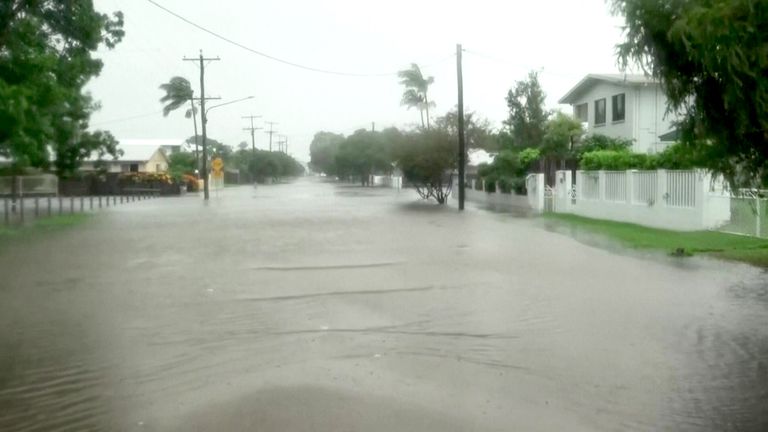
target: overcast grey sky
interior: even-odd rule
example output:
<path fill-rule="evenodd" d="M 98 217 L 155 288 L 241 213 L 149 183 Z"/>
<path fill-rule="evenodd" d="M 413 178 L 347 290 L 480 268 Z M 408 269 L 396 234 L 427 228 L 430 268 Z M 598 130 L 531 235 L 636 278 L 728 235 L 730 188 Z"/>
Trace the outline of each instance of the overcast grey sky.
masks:
<path fill-rule="evenodd" d="M 154 1 L 198 24 L 246 46 L 289 61 L 321 69 L 364 74 L 392 73 L 385 76 L 347 77 L 307 71 L 272 61 L 230 44 L 181 21 L 146 0 L 94 0 L 100 12 L 123 11 L 126 36 L 114 51 L 102 50 L 99 54 L 106 64 L 102 73 L 88 87 L 103 108 L 91 118 L 93 127 L 110 130 L 119 138 L 185 138 L 194 134 L 192 123 L 181 111 L 162 117 L 159 85 L 176 74 L 188 78 L 199 92 L 198 68 L 195 63 L 182 61 L 183 56 L 196 56 L 201 48 L 206 56 L 222 58 L 206 67 L 206 94 L 221 97 L 223 102 L 253 95 L 254 99 L 209 111 L 209 136 L 232 146 L 250 138 L 243 115 L 263 115 L 263 119 L 279 123 L 274 127 L 289 138 L 289 152 L 302 161 L 309 160 L 309 144 L 315 132 L 323 130 L 347 134 L 375 123 L 378 129 L 390 126 L 411 127 L 419 121 L 419 113 L 399 105 L 402 90 L 395 73 L 415 61 L 436 81 L 429 91 L 437 105 L 435 117 L 456 106 L 455 44 L 462 43 L 465 50 L 464 63 L 465 108 L 488 118 L 498 128 L 507 114 L 505 95 L 516 80 L 524 79 L 529 70 L 538 69 L 549 107 L 558 108 L 557 100 L 588 73 L 616 72 L 615 47 L 621 36 L 621 20 L 611 16 L 605 0 L 554 0 L 520 1 L 476 0 L 472 2 L 395 0 L 386 1 L 346 0 L 158 0 Z M 266 149 L 269 136 L 257 130 L 256 146 Z"/>

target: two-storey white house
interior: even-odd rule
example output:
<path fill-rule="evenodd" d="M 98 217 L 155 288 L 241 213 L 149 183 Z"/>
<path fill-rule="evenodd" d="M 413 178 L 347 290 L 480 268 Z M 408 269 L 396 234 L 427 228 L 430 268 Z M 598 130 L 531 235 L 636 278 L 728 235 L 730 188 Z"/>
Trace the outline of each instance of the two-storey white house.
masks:
<path fill-rule="evenodd" d="M 587 125 L 586 134 L 599 134 L 633 140 L 633 151 L 639 153 L 658 153 L 672 143 L 667 138 L 676 134 L 669 134 L 674 128 L 675 117 L 666 114 L 667 99 L 659 83 L 643 75 L 611 74 L 589 74 L 558 101 L 562 104 L 570 104 L 573 108 L 573 116 Z"/>

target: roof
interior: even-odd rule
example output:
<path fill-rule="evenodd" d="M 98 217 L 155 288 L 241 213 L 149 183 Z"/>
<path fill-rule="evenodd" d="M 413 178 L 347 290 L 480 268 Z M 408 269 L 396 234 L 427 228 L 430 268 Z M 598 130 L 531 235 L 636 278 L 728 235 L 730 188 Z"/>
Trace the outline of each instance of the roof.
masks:
<path fill-rule="evenodd" d="M 674 129 L 672 130 L 659 136 L 659 140 L 662 142 L 674 142 L 679 140 L 681 136 L 681 132 L 680 129 Z"/>
<path fill-rule="evenodd" d="M 131 162 L 147 162 L 159 149 L 165 157 L 165 152 L 161 146 L 179 145 L 181 140 L 128 140 L 120 140 L 117 148 L 123 151 L 123 155 L 113 159 L 107 155 L 101 159 L 108 161 Z M 94 152 L 86 161 L 94 162 L 98 160 L 98 154 Z"/>
<path fill-rule="evenodd" d="M 589 74 L 584 78 L 558 101 L 561 104 L 571 104 L 577 101 L 579 96 L 591 88 L 596 84 L 600 82 L 607 82 L 620 85 L 635 86 L 654 84 L 658 84 L 658 82 L 652 78 L 641 74 Z"/>

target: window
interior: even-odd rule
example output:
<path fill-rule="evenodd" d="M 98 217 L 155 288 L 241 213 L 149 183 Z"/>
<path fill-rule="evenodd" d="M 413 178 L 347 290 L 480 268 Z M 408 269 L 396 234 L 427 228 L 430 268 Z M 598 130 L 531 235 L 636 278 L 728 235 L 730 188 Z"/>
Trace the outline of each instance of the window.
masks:
<path fill-rule="evenodd" d="M 606 99 L 604 98 L 595 101 L 595 124 L 600 125 L 605 124 L 606 120 Z"/>
<path fill-rule="evenodd" d="M 138 172 L 139 170 L 139 165 L 137 164 L 131 164 L 130 167 L 130 172 Z"/>
<path fill-rule="evenodd" d="M 625 120 L 625 94 L 623 93 L 612 96 L 612 121 L 614 122 L 621 121 Z"/>
<path fill-rule="evenodd" d="M 582 122 L 588 122 L 588 103 L 585 103 L 575 106 L 575 118 Z"/>

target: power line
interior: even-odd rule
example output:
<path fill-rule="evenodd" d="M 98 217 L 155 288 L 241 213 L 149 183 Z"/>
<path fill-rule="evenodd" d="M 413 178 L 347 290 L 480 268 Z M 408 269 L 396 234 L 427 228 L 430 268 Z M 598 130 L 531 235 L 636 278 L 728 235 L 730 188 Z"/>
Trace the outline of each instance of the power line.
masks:
<path fill-rule="evenodd" d="M 153 0 L 146 0 L 151 4 L 171 15 L 188 24 L 221 40 L 257 55 L 286 65 L 314 72 L 335 75 L 357 77 L 374 77 L 393 76 L 398 74 L 398 72 L 372 73 L 363 73 L 336 71 L 307 66 L 297 63 L 279 58 L 252 48 L 228 38 L 188 19 L 181 15 L 161 5 Z M 439 64 L 455 56 L 452 53 L 451 55 L 431 64 L 422 67 L 425 68 Z"/>
<path fill-rule="evenodd" d="M 163 113 L 163 109 L 158 111 L 148 112 L 149 113 L 135 115 L 98 122 L 90 125 L 90 126 L 95 127 L 108 124 L 116 123 L 138 119 L 152 116 Z"/>

